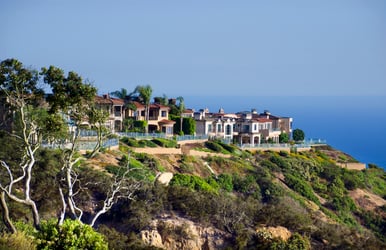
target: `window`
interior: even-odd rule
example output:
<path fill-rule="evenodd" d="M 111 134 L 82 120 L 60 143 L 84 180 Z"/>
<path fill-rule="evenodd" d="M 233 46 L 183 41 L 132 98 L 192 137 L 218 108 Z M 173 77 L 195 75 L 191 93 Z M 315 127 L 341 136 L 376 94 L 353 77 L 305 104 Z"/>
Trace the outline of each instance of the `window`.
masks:
<path fill-rule="evenodd" d="M 167 116 L 167 112 L 165 111 L 161 111 L 161 117 L 166 117 Z"/>
<path fill-rule="evenodd" d="M 212 124 L 208 124 L 208 132 L 212 132 Z"/>
<path fill-rule="evenodd" d="M 232 129 L 231 130 L 231 125 L 227 124 L 229 125 L 226 125 L 226 135 L 231 135 Z"/>
<path fill-rule="evenodd" d="M 254 131 L 257 131 L 257 124 L 254 124 Z"/>
<path fill-rule="evenodd" d="M 221 124 L 217 124 L 217 132 L 221 132 L 222 128 L 222 125 Z"/>

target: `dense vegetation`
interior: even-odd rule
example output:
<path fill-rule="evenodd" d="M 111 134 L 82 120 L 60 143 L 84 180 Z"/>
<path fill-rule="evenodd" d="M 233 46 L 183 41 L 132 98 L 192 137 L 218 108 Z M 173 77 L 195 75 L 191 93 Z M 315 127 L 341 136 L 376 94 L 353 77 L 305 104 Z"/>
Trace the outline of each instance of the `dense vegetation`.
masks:
<path fill-rule="evenodd" d="M 147 228 L 153 219 L 163 214 L 176 214 L 200 224 L 217 228 L 232 235 L 226 242 L 227 248 L 250 249 L 306 249 L 310 247 L 317 249 L 334 249 L 339 248 L 362 249 L 379 249 L 385 246 L 385 206 L 366 210 L 351 198 L 350 192 L 359 189 L 366 190 L 381 197 L 386 198 L 385 171 L 373 165 L 362 171 L 352 171 L 335 166 L 335 161 L 344 155 L 330 148 L 317 148 L 311 151 L 295 153 L 266 151 L 267 152 L 242 152 L 236 147 L 215 141 L 206 142 L 207 150 L 222 153 L 231 157 L 209 156 L 205 158 L 190 156 L 181 156 L 178 161 L 163 166 L 159 157 L 131 152 L 130 160 L 124 153 L 115 152 L 114 156 L 119 158 L 117 165 L 100 163 L 101 170 L 92 170 L 96 163 L 83 162 L 79 174 L 80 179 L 87 178 L 89 182 L 100 183 L 108 183 L 108 174 L 121 175 L 119 166 L 128 162 L 140 171 L 133 172 L 131 176 L 143 182 L 143 186 L 137 191 L 133 200 L 121 200 L 102 218 L 96 229 L 105 237 L 111 249 L 124 249 L 128 247 L 135 249 L 149 249 L 139 238 L 139 233 Z M 34 181 L 35 197 L 44 212 L 44 220 L 54 218 L 60 198 L 54 187 L 54 178 L 60 167 L 56 160 L 59 156 L 56 151 L 44 150 L 39 153 L 39 173 Z M 41 249 L 44 242 L 52 243 L 55 238 L 55 228 L 52 224 L 49 231 L 44 236 L 24 230 L 14 236 L 4 235 L 1 244 L 24 244 L 26 248 L 32 245 Z M 292 232 L 291 238 L 286 241 L 273 237 L 267 232 L 255 230 L 263 225 L 274 226 L 283 226 Z M 14 203 L 12 207 L 12 217 L 20 223 L 27 223 L 31 220 L 23 207 Z M 157 172 L 167 171 L 176 173 L 168 186 L 161 185 L 154 181 Z M 95 198 L 103 194 L 108 185 L 90 185 L 82 195 Z M 177 237 L 187 237 L 187 232 L 180 228 L 172 233 Z M 174 146 L 173 141 L 161 141 L 157 141 L 156 146 Z M 170 229 L 160 224 L 158 230 L 171 235 Z M 133 145 L 132 139 L 124 138 L 122 142 Z M 99 240 L 103 250 L 103 240 L 93 235 L 93 240 Z M 31 242 L 31 235 L 40 240 Z M 208 171 L 206 164 L 211 165 L 212 171 Z M 129 149 L 123 144 L 121 149 L 125 151 Z M 89 206 L 86 201 L 82 206 Z M 52 179 L 52 185 L 47 185 Z M 334 153 L 336 158 L 330 156 Z"/>

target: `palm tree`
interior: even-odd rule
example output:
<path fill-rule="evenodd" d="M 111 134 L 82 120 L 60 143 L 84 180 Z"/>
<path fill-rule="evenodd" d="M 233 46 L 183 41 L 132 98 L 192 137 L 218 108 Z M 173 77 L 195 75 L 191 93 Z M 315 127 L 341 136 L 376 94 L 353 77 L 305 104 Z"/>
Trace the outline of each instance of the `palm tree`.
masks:
<path fill-rule="evenodd" d="M 179 104 L 178 108 L 180 119 L 180 133 L 182 136 L 182 133 L 183 117 L 182 115 L 185 109 L 184 98 L 181 96 L 177 97 L 176 100 L 178 100 Z"/>
<path fill-rule="evenodd" d="M 142 86 L 143 85 L 138 85 L 133 92 L 138 93 L 139 97 L 144 105 L 145 105 L 145 119 L 148 124 L 149 118 L 149 115 L 150 101 L 152 93 L 152 88 L 150 85 L 146 85 Z M 145 129 L 146 134 L 148 131 L 148 125 L 147 125 Z"/>
<path fill-rule="evenodd" d="M 127 89 L 123 88 L 120 89 L 122 90 L 118 90 L 110 93 L 112 95 L 116 97 L 121 99 L 125 99 L 126 97 L 127 95 L 128 97 L 128 93 Z"/>

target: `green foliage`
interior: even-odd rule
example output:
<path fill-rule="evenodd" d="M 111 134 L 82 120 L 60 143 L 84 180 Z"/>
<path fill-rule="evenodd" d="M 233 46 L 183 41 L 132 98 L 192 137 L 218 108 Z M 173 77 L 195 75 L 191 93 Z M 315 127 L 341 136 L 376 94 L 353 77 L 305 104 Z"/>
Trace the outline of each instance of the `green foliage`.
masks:
<path fill-rule="evenodd" d="M 279 136 L 279 143 L 288 143 L 289 141 L 289 135 L 286 133 L 282 132 Z"/>
<path fill-rule="evenodd" d="M 234 145 L 225 143 L 220 141 L 216 141 L 216 143 L 217 143 L 224 149 L 230 153 L 236 154 L 239 155 L 241 154 L 240 150 Z"/>
<path fill-rule="evenodd" d="M 195 133 L 196 127 L 196 123 L 194 119 L 190 117 L 183 117 L 182 124 L 182 135 L 192 135 Z M 169 119 L 175 121 L 175 123 L 173 129 L 176 132 L 180 131 L 180 116 L 178 115 L 169 114 Z"/>
<path fill-rule="evenodd" d="M 272 155 L 269 159 L 271 162 L 275 164 L 283 170 L 289 170 L 290 168 L 290 166 L 287 161 L 282 158 L 281 156 L 273 155 Z"/>
<path fill-rule="evenodd" d="M 362 211 L 362 212 L 358 214 L 363 221 L 365 226 L 370 229 L 384 242 L 386 242 L 386 221 L 382 216 L 371 211 Z M 383 208 L 385 212 L 385 205 Z"/>
<path fill-rule="evenodd" d="M 33 237 L 26 235 L 26 233 L 18 231 L 14 234 L 11 234 L 5 233 L 0 236 L 0 250 L 7 250 L 11 249 L 24 250 L 32 250 L 36 249 L 36 244 L 33 238 Z"/>
<path fill-rule="evenodd" d="M 131 147 L 157 147 L 157 144 L 155 143 L 151 140 L 143 139 L 145 140 L 138 140 L 134 138 L 123 137 L 120 141 Z"/>
<path fill-rule="evenodd" d="M 149 140 L 140 140 L 138 143 L 139 147 L 157 147 L 157 143 L 156 145 L 153 141 Z"/>
<path fill-rule="evenodd" d="M 220 152 L 224 151 L 224 148 L 220 145 L 217 143 L 213 141 L 206 141 L 205 144 L 206 147 L 215 152 Z"/>
<path fill-rule="evenodd" d="M 344 169 L 344 171 L 342 177 L 344 184 L 345 188 L 349 190 L 353 190 L 357 188 L 363 188 L 364 186 L 362 179 L 364 177 L 360 176 L 363 174 L 361 172 L 354 170 L 348 170 Z"/>
<path fill-rule="evenodd" d="M 305 138 L 305 134 L 303 130 L 299 129 L 294 129 L 292 134 L 293 140 L 298 141 L 296 142 L 303 141 Z"/>
<path fill-rule="evenodd" d="M 133 127 L 133 132 L 138 132 L 142 133 L 146 132 L 147 124 L 148 124 L 146 120 L 135 120 L 133 123 L 134 129 Z"/>
<path fill-rule="evenodd" d="M 185 135 L 193 135 L 195 132 L 196 128 L 196 124 L 195 120 L 191 117 L 184 117 L 183 120 L 183 128 L 182 130 Z"/>
<path fill-rule="evenodd" d="M 287 243 L 286 249 L 291 250 L 304 250 L 311 249 L 311 245 L 309 239 L 300 235 L 299 233 L 294 233 L 289 239 Z"/>
<path fill-rule="evenodd" d="M 224 173 L 222 174 L 221 174 L 217 177 L 217 181 L 220 187 L 224 190 L 229 192 L 233 191 L 234 186 L 233 185 L 233 179 L 231 175 Z"/>
<path fill-rule="evenodd" d="M 172 148 L 176 148 L 177 146 L 177 141 L 173 140 L 158 138 L 154 138 L 156 139 L 152 139 L 152 143 L 153 142 L 156 144 L 161 147 Z"/>
<path fill-rule="evenodd" d="M 376 165 L 371 165 L 371 168 L 366 169 L 362 172 L 364 172 L 364 176 L 363 176 L 366 187 L 376 194 L 379 195 L 385 199 L 386 197 L 386 173 L 384 169 L 374 166 Z"/>
<path fill-rule="evenodd" d="M 264 167 L 274 172 L 280 172 L 281 170 L 281 168 L 277 165 L 271 161 L 269 160 L 265 159 L 259 162 L 260 166 Z"/>
<path fill-rule="evenodd" d="M 132 138 L 124 137 L 120 139 L 121 141 L 122 142 L 129 146 L 134 147 L 139 147 L 139 145 L 138 141 L 134 138 Z"/>
<path fill-rule="evenodd" d="M 191 175 L 181 174 L 175 174 L 172 179 L 170 183 L 171 186 L 175 185 L 187 187 L 192 189 L 202 191 L 216 193 L 218 188 L 218 184 L 217 183 L 213 183 L 214 186 L 211 185 L 205 180 L 200 177 Z"/>
<path fill-rule="evenodd" d="M 285 181 L 287 185 L 295 191 L 312 201 L 318 204 L 320 204 L 319 200 L 315 195 L 311 186 L 306 182 L 290 174 L 286 174 L 285 177 Z"/>
<path fill-rule="evenodd" d="M 66 219 L 60 227 L 57 226 L 56 220 L 52 220 L 41 223 L 41 229 L 36 236 L 38 240 L 37 249 L 75 249 L 92 249 L 99 250 L 108 249 L 108 246 L 104 239 L 102 235 L 97 232 L 91 227 L 80 222 L 76 220 L 70 220 Z"/>
<path fill-rule="evenodd" d="M 260 187 L 256 181 L 256 180 L 255 176 L 251 175 L 244 176 L 234 175 L 233 178 L 233 182 L 234 190 L 245 195 L 250 195 L 255 198 L 259 200 L 260 200 L 262 196 Z"/>

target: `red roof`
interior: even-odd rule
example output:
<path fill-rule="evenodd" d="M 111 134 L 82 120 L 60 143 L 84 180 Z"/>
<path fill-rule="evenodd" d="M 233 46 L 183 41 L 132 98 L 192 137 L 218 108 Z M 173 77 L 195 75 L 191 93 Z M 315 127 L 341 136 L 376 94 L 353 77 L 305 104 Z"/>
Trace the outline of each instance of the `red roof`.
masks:
<path fill-rule="evenodd" d="M 95 102 L 99 104 L 105 104 L 120 105 L 124 106 L 124 100 L 122 99 L 109 97 L 108 95 L 103 95 L 105 96 L 95 96 Z"/>
<path fill-rule="evenodd" d="M 164 105 L 158 104 L 150 104 L 150 109 L 169 109 L 169 107 Z M 145 107 L 145 105 L 139 102 L 135 101 L 133 101 L 133 103 L 136 107 L 138 109 L 144 109 Z"/>
<path fill-rule="evenodd" d="M 161 124 L 174 124 L 177 122 L 170 120 L 164 119 L 158 122 Z"/>
<path fill-rule="evenodd" d="M 263 118 L 258 118 L 257 121 L 260 122 L 272 122 L 272 120 L 271 119 Z"/>

